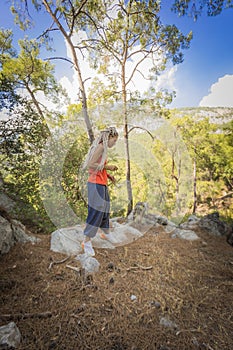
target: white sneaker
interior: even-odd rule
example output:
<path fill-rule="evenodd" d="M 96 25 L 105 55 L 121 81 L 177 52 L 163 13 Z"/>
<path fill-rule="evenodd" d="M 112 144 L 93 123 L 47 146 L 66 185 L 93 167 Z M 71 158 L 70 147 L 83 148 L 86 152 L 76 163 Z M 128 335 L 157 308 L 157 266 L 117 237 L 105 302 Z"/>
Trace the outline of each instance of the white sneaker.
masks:
<path fill-rule="evenodd" d="M 86 241 L 88 242 L 85 242 L 81 245 L 83 245 L 84 252 L 89 255 L 91 256 L 95 256 L 95 252 L 92 246 L 92 245 L 91 241 Z"/>

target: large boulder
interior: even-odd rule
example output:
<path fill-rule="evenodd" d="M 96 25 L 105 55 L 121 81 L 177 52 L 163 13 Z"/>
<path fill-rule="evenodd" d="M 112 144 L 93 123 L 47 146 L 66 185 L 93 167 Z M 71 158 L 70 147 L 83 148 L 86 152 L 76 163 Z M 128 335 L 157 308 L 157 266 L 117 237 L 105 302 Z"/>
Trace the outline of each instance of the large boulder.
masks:
<path fill-rule="evenodd" d="M 232 229 L 231 226 L 224 222 L 220 220 L 219 214 L 218 212 L 214 212 L 214 213 L 209 214 L 201 218 L 198 224 L 199 228 L 206 230 L 209 233 L 216 236 L 220 236 L 229 235 Z"/>
<path fill-rule="evenodd" d="M 182 229 L 189 230 L 194 230 L 199 229 L 204 230 L 210 234 L 213 235 L 218 236 L 222 236 L 226 235 L 230 238 L 232 230 L 232 227 L 220 219 L 219 213 L 217 212 L 213 212 L 215 213 L 208 214 L 200 218 L 196 217 L 195 215 L 191 215 L 186 222 L 182 223 L 179 227 Z"/>
<path fill-rule="evenodd" d="M 58 229 L 51 234 L 51 241 L 50 248 L 51 250 L 69 255 L 77 255 L 82 252 L 81 243 L 83 240 L 83 231 L 84 227 L 79 225 L 76 226 Z M 121 224 L 115 221 L 112 225 L 110 232 L 107 236 L 106 240 L 101 239 L 99 234 L 100 230 L 92 240 L 93 246 L 98 248 L 113 249 L 117 246 L 128 244 L 144 235 L 140 231 L 133 227 L 129 223 Z"/>
<path fill-rule="evenodd" d="M 63 253 L 69 255 L 76 255 L 82 252 L 81 243 L 83 239 L 83 230 L 81 226 L 78 225 L 73 227 L 63 228 L 58 229 L 51 234 L 51 236 L 50 249 L 55 252 Z"/>

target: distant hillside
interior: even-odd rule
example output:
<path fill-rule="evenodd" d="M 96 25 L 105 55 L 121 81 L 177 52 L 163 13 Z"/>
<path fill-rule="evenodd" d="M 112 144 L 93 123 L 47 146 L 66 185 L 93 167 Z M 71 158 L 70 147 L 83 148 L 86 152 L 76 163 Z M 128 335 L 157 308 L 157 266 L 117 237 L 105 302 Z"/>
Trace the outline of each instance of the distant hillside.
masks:
<path fill-rule="evenodd" d="M 209 117 L 211 122 L 214 123 L 221 124 L 226 123 L 232 120 L 233 120 L 233 108 L 225 107 L 185 107 L 187 108 L 173 109 L 171 110 L 173 114 L 177 115 L 175 116 L 193 115 L 200 118 Z"/>
<path fill-rule="evenodd" d="M 187 108 L 170 109 L 171 116 L 180 117 L 190 115 L 195 116 L 196 119 L 202 119 L 209 116 L 211 123 L 220 124 L 224 124 L 230 122 L 233 118 L 233 108 L 223 107 L 217 107 L 213 108 L 207 107 L 185 107 Z M 135 127 L 135 126 L 146 129 L 152 132 L 157 129 L 163 124 L 164 120 L 160 115 L 156 116 L 156 112 L 152 112 L 146 108 L 138 111 L 137 114 L 133 113 L 128 117 L 129 123 L 129 127 Z M 141 133 L 145 131 L 138 129 L 133 130 L 137 133 Z"/>

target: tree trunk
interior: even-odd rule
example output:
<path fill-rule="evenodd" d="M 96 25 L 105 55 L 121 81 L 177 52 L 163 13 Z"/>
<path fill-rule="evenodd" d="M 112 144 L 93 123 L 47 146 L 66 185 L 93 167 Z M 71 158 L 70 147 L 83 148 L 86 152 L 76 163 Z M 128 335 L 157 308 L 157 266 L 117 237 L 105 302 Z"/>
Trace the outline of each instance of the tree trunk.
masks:
<path fill-rule="evenodd" d="M 194 182 L 193 189 L 193 212 L 191 213 L 195 214 L 196 213 L 197 205 L 197 196 L 196 187 L 197 183 L 196 172 L 196 160 L 194 157 L 193 172 L 193 178 Z"/>
<path fill-rule="evenodd" d="M 180 206 L 179 189 L 179 184 L 180 170 L 181 164 L 178 165 L 178 174 L 176 177 L 175 172 L 175 153 L 172 152 L 172 177 L 175 181 L 176 185 L 176 216 L 178 216 L 180 211 Z"/>
<path fill-rule="evenodd" d="M 91 124 L 88 113 L 87 106 L 87 101 L 84 84 L 82 78 L 81 72 L 79 66 L 78 60 L 74 46 L 70 38 L 68 36 L 67 41 L 67 42 L 70 48 L 72 54 L 72 58 L 74 65 L 74 67 L 77 73 L 79 83 L 79 87 L 81 95 L 81 99 L 83 115 L 85 122 L 89 138 L 91 144 L 94 140 L 94 136 Z"/>
<path fill-rule="evenodd" d="M 124 124 L 124 138 L 126 154 L 126 182 L 128 199 L 127 210 L 127 216 L 130 214 L 133 208 L 133 200 L 131 182 L 131 178 L 130 159 L 129 148 L 128 129 L 128 125 L 127 106 L 126 95 L 125 76 L 123 71 L 122 76 L 122 92 L 123 104 Z"/>
<path fill-rule="evenodd" d="M 46 10 L 50 15 L 58 27 L 60 31 L 66 40 L 69 47 L 71 51 L 72 57 L 72 61 L 77 74 L 81 96 L 82 109 L 85 122 L 90 142 L 91 143 L 92 143 L 94 139 L 94 135 L 89 117 L 87 109 L 87 101 L 85 89 L 78 60 L 74 45 L 73 45 L 70 34 L 69 36 L 66 31 L 56 16 L 52 11 L 50 6 L 49 5 L 47 0 L 43 0 L 43 3 L 46 9 Z"/>

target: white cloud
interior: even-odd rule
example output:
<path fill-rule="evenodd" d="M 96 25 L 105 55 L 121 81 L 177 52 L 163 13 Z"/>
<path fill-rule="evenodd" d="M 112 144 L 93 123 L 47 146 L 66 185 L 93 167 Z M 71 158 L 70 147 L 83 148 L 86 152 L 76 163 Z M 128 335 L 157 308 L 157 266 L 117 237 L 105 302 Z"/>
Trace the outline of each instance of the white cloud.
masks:
<path fill-rule="evenodd" d="M 59 82 L 66 91 L 67 91 L 69 99 L 70 99 L 71 103 L 77 103 L 79 94 L 79 89 L 77 80 L 76 75 L 75 73 L 74 73 L 72 81 L 69 80 L 68 77 L 65 76 L 60 79 Z"/>
<path fill-rule="evenodd" d="M 158 83 L 157 85 L 158 89 L 165 89 L 163 88 L 170 90 L 176 90 L 175 83 L 176 73 L 178 68 L 177 66 L 173 66 L 171 67 L 166 69 L 158 78 Z"/>
<path fill-rule="evenodd" d="M 233 75 L 226 75 L 220 78 L 219 78 L 217 82 L 213 84 L 210 88 L 210 91 L 208 95 L 203 97 L 199 104 L 200 107 L 233 107 Z"/>

